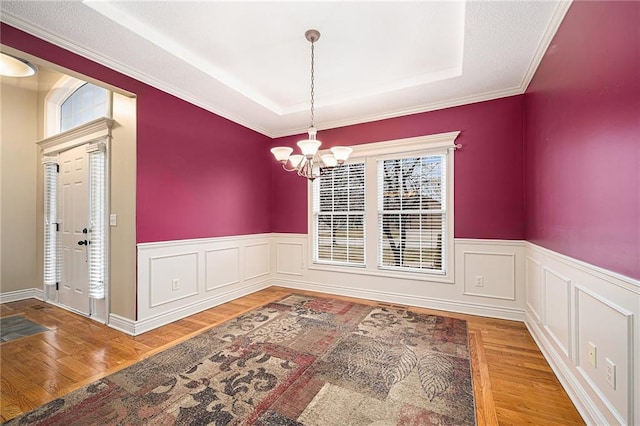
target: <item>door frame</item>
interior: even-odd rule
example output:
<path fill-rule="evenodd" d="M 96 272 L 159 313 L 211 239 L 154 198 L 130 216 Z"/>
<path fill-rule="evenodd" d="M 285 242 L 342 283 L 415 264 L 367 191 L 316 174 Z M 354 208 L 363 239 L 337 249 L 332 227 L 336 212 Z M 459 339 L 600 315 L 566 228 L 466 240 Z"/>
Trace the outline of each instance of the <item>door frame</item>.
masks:
<path fill-rule="evenodd" d="M 59 153 L 79 146 L 97 144 L 104 144 L 105 154 L 104 180 L 105 184 L 104 205 L 104 222 L 105 226 L 104 235 L 104 256 L 105 298 L 97 300 L 90 297 L 90 318 L 106 324 L 110 313 L 109 257 L 110 247 L 109 213 L 110 209 L 109 203 L 110 197 L 110 153 L 111 131 L 114 121 L 106 116 L 91 121 L 85 124 L 61 133 L 48 137 L 37 142 L 41 152 L 42 162 L 58 162 Z M 68 309 L 58 303 L 58 291 L 50 288 L 53 286 L 43 284 L 44 300 L 49 303 Z"/>

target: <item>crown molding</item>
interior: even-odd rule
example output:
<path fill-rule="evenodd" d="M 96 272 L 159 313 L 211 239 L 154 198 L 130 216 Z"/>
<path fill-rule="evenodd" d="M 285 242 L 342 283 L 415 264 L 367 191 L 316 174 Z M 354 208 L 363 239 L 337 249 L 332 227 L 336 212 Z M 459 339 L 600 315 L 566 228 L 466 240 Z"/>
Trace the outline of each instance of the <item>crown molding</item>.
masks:
<path fill-rule="evenodd" d="M 97 53 L 43 28 L 23 20 L 7 12 L 3 12 L 0 16 L 0 21 L 41 39 L 120 73 L 186 101 L 192 104 L 264 135 L 273 138 L 272 132 L 248 122 L 237 116 L 223 109 L 214 106 L 199 97 L 194 96 L 178 88 L 111 58 Z"/>
<path fill-rule="evenodd" d="M 539 43 L 535 53 L 522 80 L 520 87 L 521 93 L 525 93 L 538 68 L 545 54 L 573 1 L 574 0 L 567 0 L 557 3 L 553 15 Z"/>

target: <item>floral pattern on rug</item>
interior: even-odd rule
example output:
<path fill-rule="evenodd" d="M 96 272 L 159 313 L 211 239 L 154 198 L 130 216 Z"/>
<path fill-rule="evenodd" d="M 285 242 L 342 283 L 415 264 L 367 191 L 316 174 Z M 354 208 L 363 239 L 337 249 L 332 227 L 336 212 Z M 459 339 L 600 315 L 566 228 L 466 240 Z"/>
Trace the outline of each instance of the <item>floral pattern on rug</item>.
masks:
<path fill-rule="evenodd" d="M 9 422 L 13 424 L 69 425 L 112 424 L 283 425 L 475 425 L 475 415 L 466 321 L 383 307 L 358 304 L 335 299 L 292 295 L 279 301 L 251 311 L 158 354 L 55 400 Z"/>

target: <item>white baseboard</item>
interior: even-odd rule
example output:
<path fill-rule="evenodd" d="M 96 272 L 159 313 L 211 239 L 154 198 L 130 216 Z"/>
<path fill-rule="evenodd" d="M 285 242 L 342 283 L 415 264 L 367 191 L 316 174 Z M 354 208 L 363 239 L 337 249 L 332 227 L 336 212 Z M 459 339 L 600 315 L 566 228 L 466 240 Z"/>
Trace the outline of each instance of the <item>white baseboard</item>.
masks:
<path fill-rule="evenodd" d="M 130 335 L 135 336 L 181 319 L 194 314 L 247 295 L 268 287 L 271 285 L 267 279 L 263 281 L 255 283 L 220 294 L 208 299 L 204 300 L 169 311 L 153 317 L 138 321 L 134 321 L 114 314 L 110 314 L 109 319 L 109 326 Z"/>
<path fill-rule="evenodd" d="M 10 302 L 28 299 L 33 298 L 40 300 L 44 300 L 44 291 L 40 288 L 32 288 L 28 289 L 0 293 L 0 304 Z"/>
<path fill-rule="evenodd" d="M 586 424 L 593 425 L 605 425 L 609 423 L 585 391 L 579 382 L 572 373 L 570 369 L 554 349 L 552 343 L 546 337 L 542 330 L 534 320 L 531 315 L 527 313 L 525 324 L 531 335 L 560 382 L 582 417 Z"/>
<path fill-rule="evenodd" d="M 465 302 L 432 298 L 421 296 L 408 296 L 396 293 L 379 291 L 365 290 L 357 288 L 320 283 L 307 282 L 300 280 L 279 278 L 271 281 L 272 285 L 295 289 L 322 292 L 345 296 L 360 298 L 388 303 L 394 303 L 450 312 L 460 313 L 495 318 L 520 321 L 524 321 L 524 316 L 525 312 L 523 310 L 504 307 L 477 304 Z"/>

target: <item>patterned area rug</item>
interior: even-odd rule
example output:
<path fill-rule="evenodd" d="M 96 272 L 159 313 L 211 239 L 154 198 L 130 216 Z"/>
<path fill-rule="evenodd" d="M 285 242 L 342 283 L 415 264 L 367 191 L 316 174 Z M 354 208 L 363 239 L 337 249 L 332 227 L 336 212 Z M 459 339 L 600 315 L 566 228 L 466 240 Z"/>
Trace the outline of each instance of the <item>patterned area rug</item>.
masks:
<path fill-rule="evenodd" d="M 339 300 L 292 295 L 229 321 L 189 340 L 38 408 L 8 423 L 12 424 L 71 425 L 105 424 L 286 425 L 469 425 L 476 424 L 466 321 L 421 314 L 393 308 L 357 304 Z"/>
<path fill-rule="evenodd" d="M 50 330 L 28 319 L 21 315 L 14 315 L 12 316 L 0 318 L 0 342 L 5 342 L 43 332 Z"/>

